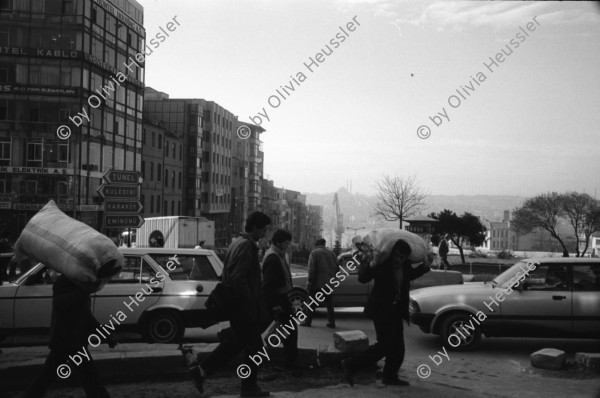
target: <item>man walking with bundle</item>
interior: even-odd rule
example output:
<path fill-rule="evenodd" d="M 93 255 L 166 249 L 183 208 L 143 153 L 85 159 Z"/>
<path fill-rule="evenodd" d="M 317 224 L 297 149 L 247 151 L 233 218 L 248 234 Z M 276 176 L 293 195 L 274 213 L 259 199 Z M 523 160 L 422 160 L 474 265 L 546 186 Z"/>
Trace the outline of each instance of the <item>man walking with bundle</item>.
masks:
<path fill-rule="evenodd" d="M 414 280 L 430 270 L 424 263 L 413 269 L 409 259 L 411 248 L 405 241 L 399 240 L 395 245 L 388 259 L 377 266 L 366 261 L 361 261 L 359 272 L 359 282 L 368 284 L 372 279 L 374 283 L 364 310 L 366 316 L 373 320 L 375 329 L 377 342 L 365 350 L 354 355 L 342 361 L 342 367 L 344 371 L 344 381 L 352 386 L 354 382 L 354 373 L 365 366 L 370 366 L 385 357 L 385 365 L 383 371 L 383 383 L 387 385 L 408 386 L 409 382 L 399 379 L 398 372 L 403 362 L 405 354 L 405 348 L 403 330 L 403 320 L 409 321 L 409 297 L 410 281 Z"/>
<path fill-rule="evenodd" d="M 245 232 L 233 241 L 228 250 L 224 263 L 222 282 L 230 287 L 235 300 L 233 312 L 230 318 L 230 327 L 224 335 L 221 342 L 209 356 L 206 360 L 199 365 L 188 368 L 198 390 L 202 394 L 204 390 L 204 379 L 226 364 L 243 350 L 245 358 L 258 352 L 263 345 L 261 334 L 270 321 L 262 288 L 262 281 L 257 242 L 264 237 L 271 220 L 266 214 L 259 212 L 252 212 L 246 220 Z M 257 383 L 258 367 L 250 360 L 249 367 L 249 376 L 241 381 L 240 397 L 264 397 L 269 396 L 269 392 L 261 390 Z"/>
<path fill-rule="evenodd" d="M 310 253 L 308 263 L 308 274 L 307 291 L 311 297 L 327 285 L 331 278 L 334 278 L 339 266 L 335 255 L 332 251 L 325 247 L 326 239 L 320 238 L 315 243 L 316 248 Z M 336 328 L 334 309 L 332 300 L 333 294 L 327 294 L 324 301 L 327 308 L 328 316 L 327 327 L 332 328 Z M 303 326 L 311 327 L 313 316 L 313 311 L 307 311 L 307 317 Z"/>

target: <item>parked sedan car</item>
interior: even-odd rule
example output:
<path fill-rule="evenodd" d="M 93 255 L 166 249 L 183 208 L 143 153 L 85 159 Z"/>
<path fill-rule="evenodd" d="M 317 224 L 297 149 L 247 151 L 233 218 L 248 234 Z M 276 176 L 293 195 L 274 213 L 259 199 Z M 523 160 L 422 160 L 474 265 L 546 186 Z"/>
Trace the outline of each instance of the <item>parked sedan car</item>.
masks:
<path fill-rule="evenodd" d="M 419 325 L 423 332 L 441 335 L 443 344 L 461 351 L 475 347 L 484 333 L 488 337 L 530 337 L 599 338 L 600 322 L 600 259 L 574 258 L 541 258 L 521 261 L 489 282 L 473 282 L 458 286 L 444 286 L 411 291 L 409 308 L 412 322 Z"/>
<path fill-rule="evenodd" d="M 365 284 L 358 282 L 358 265 L 352 257 L 352 252 L 342 253 L 338 258 L 338 263 L 351 274 L 335 288 L 333 294 L 333 303 L 335 307 L 358 307 L 366 305 L 368 296 L 373 286 L 372 282 Z M 432 270 L 411 282 L 411 289 L 416 289 L 424 287 L 432 286 L 456 284 L 463 284 L 463 278 L 461 273 L 457 271 Z M 304 301 L 308 298 L 308 293 L 306 290 L 306 283 L 308 279 L 308 271 L 306 267 L 296 265 L 292 265 L 291 268 L 293 285 L 294 287 L 290 297 L 294 310 L 300 310 Z M 348 263 L 352 263 L 355 266 L 350 266 L 354 271 L 349 270 Z"/>
<path fill-rule="evenodd" d="M 195 249 L 139 248 L 120 248 L 126 260 L 123 269 L 101 290 L 91 296 L 93 314 L 100 323 L 108 323 L 113 319 L 121 321 L 119 328 L 136 330 L 142 333 L 149 342 L 169 343 L 179 341 L 188 327 L 208 327 L 218 322 L 208 317 L 204 304 L 208 296 L 218 282 L 224 266 L 212 251 Z M 0 336 L 26 330 L 45 329 L 50 327 L 52 303 L 52 286 L 58 275 L 41 262 L 11 281 L 0 286 Z"/>

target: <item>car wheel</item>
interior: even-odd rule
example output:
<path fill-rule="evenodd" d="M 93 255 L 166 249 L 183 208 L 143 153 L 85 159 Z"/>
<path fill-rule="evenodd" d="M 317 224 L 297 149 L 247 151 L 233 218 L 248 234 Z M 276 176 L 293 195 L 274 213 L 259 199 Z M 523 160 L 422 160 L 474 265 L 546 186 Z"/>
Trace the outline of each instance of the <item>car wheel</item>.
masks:
<path fill-rule="evenodd" d="M 481 330 L 478 324 L 467 314 L 462 313 L 450 315 L 444 320 L 441 326 L 441 335 L 443 344 L 454 350 L 461 351 L 472 349 L 481 341 Z M 471 330 L 471 326 L 474 326 L 474 330 Z"/>
<path fill-rule="evenodd" d="M 305 309 L 304 304 L 308 298 L 308 297 L 307 293 L 301 290 L 293 290 L 289 295 L 289 300 L 294 314 L 295 314 L 299 311 Z"/>
<path fill-rule="evenodd" d="M 156 311 L 158 312 L 151 313 L 145 322 L 143 328 L 142 328 L 144 336 L 148 342 L 153 343 L 164 343 L 162 344 L 178 342 L 182 339 L 185 329 L 182 318 L 179 313 L 172 311 Z"/>

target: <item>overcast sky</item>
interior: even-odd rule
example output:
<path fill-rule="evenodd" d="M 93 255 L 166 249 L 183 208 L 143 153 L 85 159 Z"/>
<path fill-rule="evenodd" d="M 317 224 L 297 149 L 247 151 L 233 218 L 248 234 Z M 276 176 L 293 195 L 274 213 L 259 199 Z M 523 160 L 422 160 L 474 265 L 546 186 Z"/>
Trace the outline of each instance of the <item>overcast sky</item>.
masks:
<path fill-rule="evenodd" d="M 528 196 L 549 191 L 574 190 L 594 194 L 600 183 L 600 7 L 592 2 L 444 2 L 369 0 L 326 1 L 138 0 L 144 7 L 147 42 L 176 14 L 180 26 L 147 58 L 146 85 L 169 94 L 171 98 L 202 98 L 215 101 L 246 122 L 265 109 L 270 120 L 262 119 L 266 174 L 277 186 L 304 192 L 330 193 L 352 180 L 353 191 L 374 194 L 374 182 L 384 174 L 404 176 L 416 175 L 420 185 L 432 194 L 499 194 Z M 333 52 L 310 70 L 305 65 L 328 45 Z M 418 138 L 417 129 L 424 124 L 431 130 L 428 139 Z M 507 53 L 497 67 L 489 60 L 503 49 Z"/>

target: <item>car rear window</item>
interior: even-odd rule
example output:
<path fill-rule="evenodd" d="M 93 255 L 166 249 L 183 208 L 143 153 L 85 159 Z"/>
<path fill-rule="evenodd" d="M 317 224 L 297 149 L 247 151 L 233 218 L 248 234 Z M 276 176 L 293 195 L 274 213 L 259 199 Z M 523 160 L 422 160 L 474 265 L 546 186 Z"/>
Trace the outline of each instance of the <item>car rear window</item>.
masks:
<path fill-rule="evenodd" d="M 172 280 L 193 280 L 197 281 L 204 280 L 218 280 L 218 277 L 206 255 L 183 255 L 179 254 L 175 255 L 171 254 L 151 254 L 150 256 L 162 267 L 166 270 Z"/>

